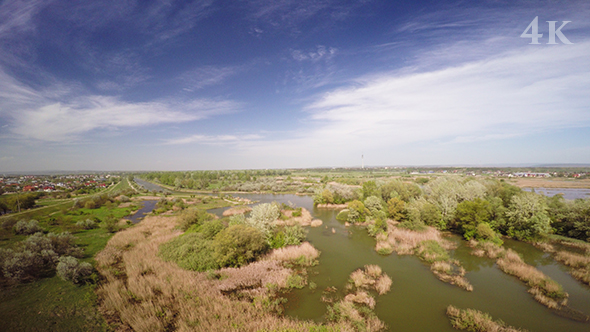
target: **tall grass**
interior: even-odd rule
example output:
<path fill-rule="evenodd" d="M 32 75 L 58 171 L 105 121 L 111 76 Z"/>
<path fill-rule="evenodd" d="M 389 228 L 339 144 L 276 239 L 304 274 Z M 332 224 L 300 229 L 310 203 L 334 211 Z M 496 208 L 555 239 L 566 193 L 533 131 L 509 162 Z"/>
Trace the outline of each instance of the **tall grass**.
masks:
<path fill-rule="evenodd" d="M 282 284 L 287 271 L 277 260 L 265 260 L 240 269 L 225 269 L 218 272 L 219 278 L 210 278 L 207 273 L 199 273 L 185 270 L 173 263 L 162 261 L 157 255 L 160 244 L 167 242 L 181 233 L 176 228 L 175 217 L 150 216 L 146 218 L 139 224 L 114 235 L 104 250 L 97 255 L 98 270 L 104 277 L 104 282 L 97 290 L 101 305 L 101 311 L 115 330 L 158 331 L 174 330 L 181 331 L 224 331 L 237 330 L 241 331 L 280 330 L 306 331 L 317 326 L 317 324 L 277 316 L 271 313 L 273 306 L 273 299 L 264 295 L 266 289 L 274 287 L 273 284 Z M 243 301 L 235 297 L 224 295 L 224 291 L 231 291 L 231 287 L 249 292 L 249 297 Z"/>
<path fill-rule="evenodd" d="M 586 284 L 590 285 L 590 254 L 583 255 L 574 253 L 567 251 L 563 250 L 557 252 L 554 257 L 557 260 L 572 268 L 570 272 L 575 278 L 581 281 Z"/>
<path fill-rule="evenodd" d="M 451 305 L 447 307 L 446 313 L 450 320 L 454 328 L 462 330 L 484 332 L 525 332 L 526 330 L 519 329 L 514 327 L 508 326 L 502 321 L 494 321 L 489 314 L 473 309 L 459 309 Z"/>
<path fill-rule="evenodd" d="M 431 269 L 437 278 L 440 280 L 457 286 L 468 291 L 472 291 L 473 287 L 465 277 L 465 271 L 461 266 L 460 262 L 456 260 L 451 260 L 447 250 L 454 249 L 455 245 L 451 242 L 444 239 L 439 231 L 432 227 L 428 227 L 423 231 L 415 231 L 403 228 L 399 228 L 396 224 L 389 224 L 387 235 L 379 234 L 376 236 L 377 242 L 375 250 L 381 254 L 389 254 L 394 251 L 399 255 L 414 254 L 427 263 L 431 264 Z"/>

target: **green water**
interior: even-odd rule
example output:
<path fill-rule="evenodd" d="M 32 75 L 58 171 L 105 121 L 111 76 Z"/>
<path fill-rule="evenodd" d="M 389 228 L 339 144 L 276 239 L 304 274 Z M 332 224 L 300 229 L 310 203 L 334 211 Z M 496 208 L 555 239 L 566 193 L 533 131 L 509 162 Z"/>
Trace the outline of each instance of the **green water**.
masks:
<path fill-rule="evenodd" d="M 577 322 L 557 315 L 549 309 L 535 301 L 527 291 L 527 287 L 519 280 L 500 271 L 492 259 L 476 257 L 470 254 L 471 250 L 458 236 L 450 237 L 460 245 L 452 254 L 453 258 L 458 259 L 467 271 L 466 277 L 474 287 L 474 292 L 468 292 L 438 280 L 430 270 L 428 265 L 413 256 L 379 255 L 374 251 L 375 240 L 367 235 L 366 230 L 358 227 L 347 227 L 335 219 L 336 211 L 313 208 L 312 198 L 292 195 L 239 195 L 263 202 L 277 201 L 286 203 L 290 202 L 309 209 L 314 217 L 323 220 L 323 226 L 309 229 L 308 239 L 321 253 L 318 266 L 311 268 L 309 281 L 318 284 L 314 292 L 308 288 L 292 291 L 287 295 L 288 301 L 285 306 L 285 315 L 322 322 L 326 311 L 326 304 L 320 301 L 324 289 L 333 286 L 343 289 L 351 272 L 368 264 L 377 264 L 392 278 L 393 282 L 390 293 L 376 297 L 377 303 L 375 312 L 380 319 L 386 323 L 390 331 L 454 331 L 445 314 L 446 306 L 451 305 L 461 308 L 470 308 L 489 313 L 495 319 L 500 319 L 510 325 L 534 332 L 551 331 L 590 331 L 590 324 Z M 567 272 L 567 268 L 557 263 L 548 255 L 528 244 L 515 241 L 506 241 L 505 246 L 519 252 L 527 263 L 535 266 L 562 285 L 570 295 L 569 306 L 590 315 L 590 288 L 573 279 Z"/>

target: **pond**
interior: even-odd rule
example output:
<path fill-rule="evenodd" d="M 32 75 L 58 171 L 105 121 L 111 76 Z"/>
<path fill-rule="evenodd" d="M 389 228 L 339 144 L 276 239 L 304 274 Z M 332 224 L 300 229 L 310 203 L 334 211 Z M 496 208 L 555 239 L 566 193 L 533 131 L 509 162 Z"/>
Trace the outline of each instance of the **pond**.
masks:
<path fill-rule="evenodd" d="M 564 198 L 569 200 L 590 198 L 590 189 L 586 188 L 545 188 L 541 187 L 541 188 L 521 188 L 525 191 L 531 192 L 534 189 L 534 192 L 550 197 L 554 196 L 558 194 L 562 194 Z"/>
<path fill-rule="evenodd" d="M 135 224 L 142 220 L 146 214 L 150 213 L 155 207 L 157 203 L 157 200 L 145 200 L 141 202 L 142 206 L 141 208 L 137 210 L 134 214 L 128 216 L 126 219 L 131 220 L 132 223 Z"/>
<path fill-rule="evenodd" d="M 324 224 L 317 228 L 309 228 L 308 240 L 321 252 L 318 266 L 311 268 L 309 281 L 318 285 L 314 291 L 307 288 L 290 292 L 285 307 L 286 315 L 321 322 L 327 310 L 326 304 L 320 301 L 324 289 L 333 286 L 343 289 L 351 272 L 368 264 L 377 264 L 394 280 L 390 292 L 377 298 L 375 313 L 389 326 L 389 330 L 408 331 L 454 331 L 445 314 L 446 306 L 452 305 L 462 308 L 470 308 L 489 313 L 495 320 L 500 319 L 510 325 L 537 332 L 548 331 L 590 331 L 590 324 L 577 322 L 554 314 L 551 310 L 535 301 L 527 291 L 527 287 L 519 280 L 500 271 L 492 259 L 476 257 L 470 254 L 471 250 L 457 235 L 450 238 L 460 245 L 451 254 L 453 258 L 458 259 L 467 271 L 466 278 L 473 284 L 474 292 L 468 292 L 438 280 L 430 270 L 428 265 L 413 256 L 401 256 L 394 254 L 383 256 L 374 251 L 375 240 L 361 227 L 347 227 L 335 219 L 337 211 L 314 208 L 311 197 L 291 195 L 269 195 L 242 194 L 238 196 L 261 202 L 291 203 L 308 209 L 314 217 L 322 220 Z M 569 305 L 573 308 L 590 315 L 590 288 L 573 279 L 567 272 L 567 268 L 557 263 L 548 255 L 528 244 L 515 241 L 506 241 L 506 247 L 512 248 L 522 255 L 527 263 L 535 266 L 562 285 L 570 295 Z M 214 209 L 215 213 L 220 215 L 224 209 Z"/>

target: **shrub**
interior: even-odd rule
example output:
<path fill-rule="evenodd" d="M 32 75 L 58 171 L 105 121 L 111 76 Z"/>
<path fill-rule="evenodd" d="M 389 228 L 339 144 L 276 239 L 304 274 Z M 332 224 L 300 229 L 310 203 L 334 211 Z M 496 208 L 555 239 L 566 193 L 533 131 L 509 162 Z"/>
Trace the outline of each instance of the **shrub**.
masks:
<path fill-rule="evenodd" d="M 84 203 L 84 208 L 89 209 L 94 209 L 96 208 L 96 204 L 93 200 L 89 200 Z"/>
<path fill-rule="evenodd" d="M 364 204 L 365 206 L 369 211 L 372 215 L 375 215 L 377 211 L 382 211 L 383 209 L 383 203 L 381 198 L 376 196 L 370 196 L 365 199 Z"/>
<path fill-rule="evenodd" d="M 96 228 L 99 226 L 94 221 L 90 219 L 85 219 L 87 220 L 81 220 L 76 223 L 76 226 L 87 230 Z"/>
<path fill-rule="evenodd" d="M 122 195 L 119 197 L 119 201 L 124 203 L 126 202 L 130 202 L 130 198 L 128 196 Z"/>
<path fill-rule="evenodd" d="M 280 214 L 279 207 L 275 204 L 268 203 L 264 203 L 253 207 L 249 218 L 246 219 L 246 223 L 250 226 L 259 230 L 266 235 L 270 234 L 273 226 L 273 222 L 279 218 Z"/>
<path fill-rule="evenodd" d="M 349 210 L 347 209 L 343 209 L 345 210 L 340 211 L 336 217 L 337 220 L 342 221 L 347 221 L 348 219 Z"/>
<path fill-rule="evenodd" d="M 119 229 L 118 221 L 116 217 L 112 215 L 110 215 L 106 217 L 104 221 L 106 230 L 111 233 L 115 233 L 115 232 L 119 231 L 120 227 Z"/>
<path fill-rule="evenodd" d="M 365 221 L 366 217 L 366 216 L 369 212 L 366 208 L 363 203 L 357 200 L 348 203 L 348 210 L 349 210 L 347 218 L 348 221 L 354 223 L 358 222 L 361 223 Z"/>
<path fill-rule="evenodd" d="M 27 221 L 21 220 L 16 223 L 14 227 L 16 234 L 23 234 L 28 235 L 43 231 L 43 229 L 38 225 L 38 221 L 37 220 L 33 220 Z"/>
<path fill-rule="evenodd" d="M 222 221 L 214 219 L 209 221 L 204 222 L 201 226 L 199 226 L 197 231 L 202 234 L 205 239 L 212 239 L 221 231 L 225 228 Z"/>
<path fill-rule="evenodd" d="M 184 232 L 193 225 L 200 225 L 207 221 L 214 219 L 214 216 L 206 212 L 206 211 L 194 208 L 184 210 L 180 217 L 180 227 Z"/>
<path fill-rule="evenodd" d="M 18 221 L 14 218 L 12 217 L 8 217 L 4 219 L 2 223 L 2 228 L 6 230 L 9 230 L 13 228 L 17 222 Z"/>
<path fill-rule="evenodd" d="M 159 253 L 163 260 L 176 262 L 181 267 L 185 269 L 203 272 L 209 270 L 214 270 L 220 268 L 214 257 L 214 253 L 212 247 L 213 241 L 205 239 L 201 233 L 187 233 L 168 242 L 161 245 Z"/>
<path fill-rule="evenodd" d="M 258 229 L 244 225 L 234 225 L 225 229 L 216 235 L 213 245 L 214 253 L 217 263 L 223 267 L 238 267 L 253 261 L 259 256 L 267 251 L 268 247 L 264 234 Z"/>
<path fill-rule="evenodd" d="M 92 265 L 86 262 L 79 262 L 76 258 L 69 256 L 64 256 L 59 258 L 59 262 L 57 265 L 57 275 L 61 278 L 65 280 L 70 281 L 77 284 L 81 282 L 85 279 L 92 274 Z"/>
<path fill-rule="evenodd" d="M 246 222 L 246 218 L 244 214 L 237 214 L 229 217 L 229 225 L 245 224 Z"/>

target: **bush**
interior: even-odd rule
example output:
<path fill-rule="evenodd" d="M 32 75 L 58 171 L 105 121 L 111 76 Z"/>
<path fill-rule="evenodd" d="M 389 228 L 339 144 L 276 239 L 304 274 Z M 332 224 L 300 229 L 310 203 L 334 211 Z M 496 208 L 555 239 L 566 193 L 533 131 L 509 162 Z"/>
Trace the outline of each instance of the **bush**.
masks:
<path fill-rule="evenodd" d="M 14 227 L 16 234 L 23 234 L 28 235 L 43 231 L 43 229 L 38 225 L 38 221 L 36 220 L 31 220 L 29 221 L 19 220 Z"/>
<path fill-rule="evenodd" d="M 336 217 L 337 220 L 340 221 L 347 221 L 348 219 L 349 210 L 347 209 L 343 209 L 345 210 L 340 211 Z"/>
<path fill-rule="evenodd" d="M 106 217 L 104 221 L 106 230 L 111 233 L 115 233 L 115 232 L 119 231 L 120 227 L 119 227 L 117 218 L 115 216 L 111 215 L 110 215 Z"/>
<path fill-rule="evenodd" d="M 202 224 L 202 225 L 198 227 L 197 232 L 201 233 L 205 239 L 212 239 L 221 231 L 225 228 L 224 223 L 219 220 L 214 220 L 207 221 Z"/>
<path fill-rule="evenodd" d="M 304 241 L 308 232 L 299 225 L 295 225 L 293 226 L 288 226 L 275 230 L 274 234 L 268 241 L 269 246 L 274 249 L 280 248 L 291 245 L 298 245 Z"/>
<path fill-rule="evenodd" d="M 268 250 L 268 246 L 263 233 L 258 229 L 244 225 L 233 225 L 223 230 L 215 237 L 213 245 L 214 253 L 217 263 L 223 267 L 239 267 L 253 261 L 259 256 Z"/>
<path fill-rule="evenodd" d="M 8 230 L 12 229 L 17 222 L 18 221 L 14 218 L 12 217 L 8 217 L 4 219 L 2 223 L 2 228 L 6 230 Z"/>
<path fill-rule="evenodd" d="M 96 204 L 93 200 L 89 200 L 85 202 L 84 207 L 84 208 L 89 209 L 94 209 L 96 208 Z"/>
<path fill-rule="evenodd" d="M 254 206 L 252 210 L 249 218 L 247 218 L 246 222 L 248 225 L 261 231 L 265 236 L 269 234 L 273 226 L 273 222 L 279 218 L 280 214 L 279 207 L 275 204 L 268 203 L 265 203 Z"/>
<path fill-rule="evenodd" d="M 356 223 L 361 223 L 365 221 L 366 220 L 366 216 L 369 212 L 366 208 L 363 203 L 357 200 L 348 203 L 348 214 L 347 219 L 349 222 Z"/>
<path fill-rule="evenodd" d="M 180 217 L 180 221 L 179 223 L 181 230 L 185 231 L 193 225 L 200 225 L 207 221 L 214 219 L 214 216 L 206 212 L 206 211 L 194 208 L 184 210 Z"/>
<path fill-rule="evenodd" d="M 188 233 L 176 238 L 169 242 L 161 245 L 159 253 L 163 260 L 176 262 L 181 268 L 202 272 L 209 270 L 214 270 L 220 268 L 215 259 L 212 246 L 213 242 L 212 240 L 205 239 L 201 233 Z"/>
<path fill-rule="evenodd" d="M 126 202 L 130 202 L 130 198 L 128 196 L 122 195 L 119 197 L 119 201 L 124 203 Z"/>
<path fill-rule="evenodd" d="M 65 280 L 70 281 L 76 284 L 81 282 L 91 275 L 93 270 L 92 265 L 86 262 L 79 262 L 76 258 L 69 256 L 64 256 L 59 258 L 59 262 L 57 265 L 57 275 L 61 278 Z"/>
<path fill-rule="evenodd" d="M 86 219 L 86 220 L 77 221 L 76 226 L 87 230 L 96 228 L 99 226 L 94 221 L 90 219 Z"/>

